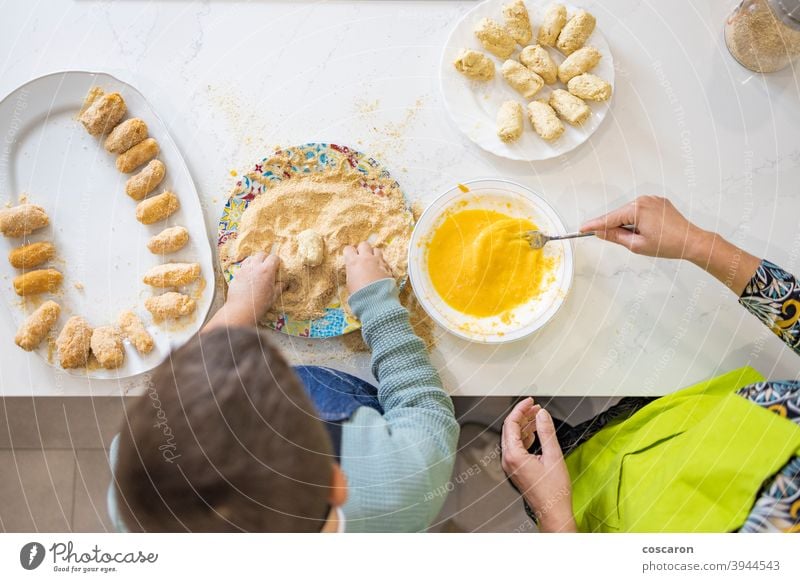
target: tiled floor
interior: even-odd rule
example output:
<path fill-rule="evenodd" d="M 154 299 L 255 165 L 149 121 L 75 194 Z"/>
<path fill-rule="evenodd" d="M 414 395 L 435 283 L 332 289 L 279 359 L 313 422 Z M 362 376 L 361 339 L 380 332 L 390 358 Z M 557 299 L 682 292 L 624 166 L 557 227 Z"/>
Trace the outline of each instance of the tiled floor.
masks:
<path fill-rule="evenodd" d="M 87 532 L 110 531 L 106 509 L 105 496 L 110 477 L 106 449 L 121 423 L 124 400 L 120 398 L 0 398 L 0 532 L 60 532 L 64 531 Z"/>
<path fill-rule="evenodd" d="M 110 477 L 106 448 L 121 425 L 127 400 L 122 398 L 54 398 L 0 398 L 0 532 L 88 532 L 111 531 L 106 509 L 106 492 Z M 536 530 L 525 516 L 518 496 L 506 481 L 500 467 L 499 436 L 502 421 L 513 401 L 509 398 L 456 398 L 456 412 L 463 427 L 455 467 L 443 508 L 431 531 L 462 532 L 531 532 Z M 577 422 L 601 410 L 608 403 L 595 399 L 558 399 L 547 406 L 559 416 Z"/>

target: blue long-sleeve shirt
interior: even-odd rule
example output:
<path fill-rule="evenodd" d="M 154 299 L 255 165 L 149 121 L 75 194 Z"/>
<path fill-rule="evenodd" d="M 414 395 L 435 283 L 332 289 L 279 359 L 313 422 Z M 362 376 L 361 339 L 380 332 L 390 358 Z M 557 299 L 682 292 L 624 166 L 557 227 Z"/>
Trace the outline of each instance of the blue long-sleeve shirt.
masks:
<path fill-rule="evenodd" d="M 372 351 L 372 371 L 378 382 L 378 395 L 384 414 L 363 406 L 343 425 L 341 463 L 349 484 L 349 498 L 344 507 L 348 531 L 420 531 L 428 527 L 441 508 L 454 462 L 458 431 L 452 403 L 429 359 L 423 341 L 412 331 L 407 310 L 399 302 L 397 286 L 391 278 L 374 283 L 352 295 L 349 302 L 354 314 L 361 320 L 364 339 Z"/>

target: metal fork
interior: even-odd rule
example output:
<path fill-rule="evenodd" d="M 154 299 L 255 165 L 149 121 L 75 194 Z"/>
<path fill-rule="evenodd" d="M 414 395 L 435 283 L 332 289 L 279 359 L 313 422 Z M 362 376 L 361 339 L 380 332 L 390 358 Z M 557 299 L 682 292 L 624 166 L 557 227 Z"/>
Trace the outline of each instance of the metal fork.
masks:
<path fill-rule="evenodd" d="M 597 232 L 593 231 L 582 233 L 579 232 L 560 235 L 550 235 L 537 231 L 527 231 L 522 234 L 523 238 L 528 241 L 532 249 L 541 249 L 549 242 L 555 240 L 561 240 L 585 237 L 595 236 Z M 634 232 L 635 232 L 635 225 L 625 225 L 621 227 Z"/>

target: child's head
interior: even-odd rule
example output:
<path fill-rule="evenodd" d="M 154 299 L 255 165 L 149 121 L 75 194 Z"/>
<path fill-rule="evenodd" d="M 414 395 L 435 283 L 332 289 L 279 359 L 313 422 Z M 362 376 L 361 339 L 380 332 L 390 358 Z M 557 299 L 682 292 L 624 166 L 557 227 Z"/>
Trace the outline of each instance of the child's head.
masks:
<path fill-rule="evenodd" d="M 119 512 L 131 531 L 320 531 L 331 510 L 331 488 L 335 461 L 330 440 L 299 380 L 280 353 L 255 329 L 223 327 L 195 337 L 156 369 L 150 389 L 128 411 L 127 426 L 121 431 L 116 476 Z"/>

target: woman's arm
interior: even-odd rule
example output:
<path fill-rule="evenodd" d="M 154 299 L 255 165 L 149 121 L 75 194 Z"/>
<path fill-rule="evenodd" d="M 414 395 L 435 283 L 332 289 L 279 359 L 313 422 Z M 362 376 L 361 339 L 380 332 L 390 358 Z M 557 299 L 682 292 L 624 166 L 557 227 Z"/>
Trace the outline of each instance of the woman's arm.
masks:
<path fill-rule="evenodd" d="M 686 219 L 667 199 L 653 196 L 642 196 L 620 208 L 585 223 L 581 228 L 581 232 L 596 231 L 597 237 L 625 246 L 635 253 L 655 257 L 674 259 L 686 259 L 708 272 L 740 296 L 753 276 L 761 261 L 756 257 L 731 244 L 718 234 L 701 229 Z M 633 224 L 636 228 L 633 233 L 621 226 Z"/>
<path fill-rule="evenodd" d="M 759 259 L 727 241 L 718 234 L 701 229 L 689 221 L 667 199 L 651 196 L 643 196 L 606 215 L 589 221 L 581 227 L 581 232 L 596 231 L 598 237 L 627 247 L 634 253 L 657 257 L 689 260 L 715 277 L 740 297 L 739 302 L 779 336 L 795 352 L 800 353 L 800 286 L 794 276 L 768 261 Z M 637 229 L 633 232 L 620 227 L 633 224 Z"/>

